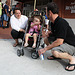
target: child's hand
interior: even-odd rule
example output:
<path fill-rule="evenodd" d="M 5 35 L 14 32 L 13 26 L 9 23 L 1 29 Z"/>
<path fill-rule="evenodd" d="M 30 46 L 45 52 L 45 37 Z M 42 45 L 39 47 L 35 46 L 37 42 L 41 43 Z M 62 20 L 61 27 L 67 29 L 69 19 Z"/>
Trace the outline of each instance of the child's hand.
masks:
<path fill-rule="evenodd" d="M 34 25 L 40 25 L 41 22 L 35 22 Z"/>
<path fill-rule="evenodd" d="M 31 24 L 31 28 L 32 27 L 36 24 L 32 23 L 34 24 Z"/>

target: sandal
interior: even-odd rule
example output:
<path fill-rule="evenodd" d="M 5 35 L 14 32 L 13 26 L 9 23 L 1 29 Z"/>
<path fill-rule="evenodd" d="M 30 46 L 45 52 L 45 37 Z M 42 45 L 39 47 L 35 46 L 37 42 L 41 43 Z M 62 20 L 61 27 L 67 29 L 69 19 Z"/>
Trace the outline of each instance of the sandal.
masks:
<path fill-rule="evenodd" d="M 55 60 L 60 59 L 62 58 L 57 58 L 52 55 L 53 56 L 48 56 L 47 59 L 50 60 Z"/>
<path fill-rule="evenodd" d="M 68 69 L 65 68 L 65 70 L 70 71 L 71 71 L 75 70 L 75 65 L 75 64 L 69 64 L 67 65 Z M 74 68 L 71 70 L 69 70 L 70 66 L 71 67 L 74 66 Z"/>
<path fill-rule="evenodd" d="M 36 48 L 36 44 L 32 44 L 34 45 L 31 47 Z"/>
<path fill-rule="evenodd" d="M 30 44 L 26 43 L 25 42 L 24 47 L 26 47 Z"/>
<path fill-rule="evenodd" d="M 15 47 L 20 44 L 18 43 L 16 43 L 12 46 Z"/>

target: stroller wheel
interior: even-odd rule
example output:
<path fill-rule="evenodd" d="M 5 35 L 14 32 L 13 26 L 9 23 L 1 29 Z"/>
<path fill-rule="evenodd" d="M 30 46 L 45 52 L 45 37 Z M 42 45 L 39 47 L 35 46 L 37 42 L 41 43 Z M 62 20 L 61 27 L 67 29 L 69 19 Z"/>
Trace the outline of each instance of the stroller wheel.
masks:
<path fill-rule="evenodd" d="M 21 50 L 18 49 L 17 52 L 17 54 L 20 58 L 21 54 Z"/>
<path fill-rule="evenodd" d="M 33 59 L 37 59 L 39 56 L 37 52 L 33 52 L 32 51 L 31 56 Z"/>
<path fill-rule="evenodd" d="M 22 57 L 24 54 L 24 50 L 22 48 L 21 53 Z"/>
<path fill-rule="evenodd" d="M 41 47 L 44 48 L 45 46 L 45 44 L 42 44 Z"/>

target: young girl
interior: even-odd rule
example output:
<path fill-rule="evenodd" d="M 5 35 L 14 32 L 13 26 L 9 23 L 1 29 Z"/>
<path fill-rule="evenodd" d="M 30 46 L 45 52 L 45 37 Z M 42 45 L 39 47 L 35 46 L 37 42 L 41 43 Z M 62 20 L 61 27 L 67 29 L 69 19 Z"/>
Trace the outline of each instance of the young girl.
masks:
<path fill-rule="evenodd" d="M 37 36 L 38 36 L 41 25 L 40 24 L 40 17 L 34 17 L 33 22 L 31 22 L 31 25 L 29 26 L 31 26 L 29 30 L 29 34 L 28 32 L 25 37 L 25 42 L 24 47 L 27 47 L 28 45 L 28 40 L 29 36 L 33 36 L 33 38 L 34 42 L 32 47 L 35 48 L 36 46 Z"/>

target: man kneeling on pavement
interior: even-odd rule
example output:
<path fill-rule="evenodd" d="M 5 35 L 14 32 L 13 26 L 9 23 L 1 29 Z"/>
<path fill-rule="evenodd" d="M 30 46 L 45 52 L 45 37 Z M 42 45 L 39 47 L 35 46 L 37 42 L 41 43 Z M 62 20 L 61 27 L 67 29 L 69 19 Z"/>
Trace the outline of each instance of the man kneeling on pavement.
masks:
<path fill-rule="evenodd" d="M 71 27 L 69 25 L 67 21 L 59 17 L 58 14 L 59 11 L 57 5 L 53 2 L 49 3 L 48 2 L 47 9 L 47 13 L 48 17 L 51 22 L 51 32 L 53 36 L 55 39 L 53 42 L 53 43 L 50 44 L 49 42 L 49 38 L 51 37 L 49 35 L 50 34 L 46 34 L 47 37 L 48 35 L 50 37 L 44 38 L 44 40 L 47 45 L 45 48 L 38 50 L 39 56 L 49 50 L 51 50 L 51 51 L 53 55 L 51 58 L 50 56 L 46 58 L 50 59 L 49 60 L 53 58 L 54 60 L 56 58 L 65 59 L 69 60 L 69 64 L 66 66 L 65 70 L 69 71 L 73 71 L 75 68 L 75 57 L 74 59 L 73 55 L 75 52 L 75 36 L 73 32 Z"/>
<path fill-rule="evenodd" d="M 19 43 L 18 40 L 19 38 L 23 39 L 25 31 L 28 21 L 28 17 L 27 17 L 23 15 L 21 15 L 21 9 L 19 8 L 15 8 L 14 11 L 14 15 L 11 16 L 10 21 L 12 30 L 11 33 L 12 36 L 15 41 L 15 44 L 12 46 L 16 47 Z"/>

